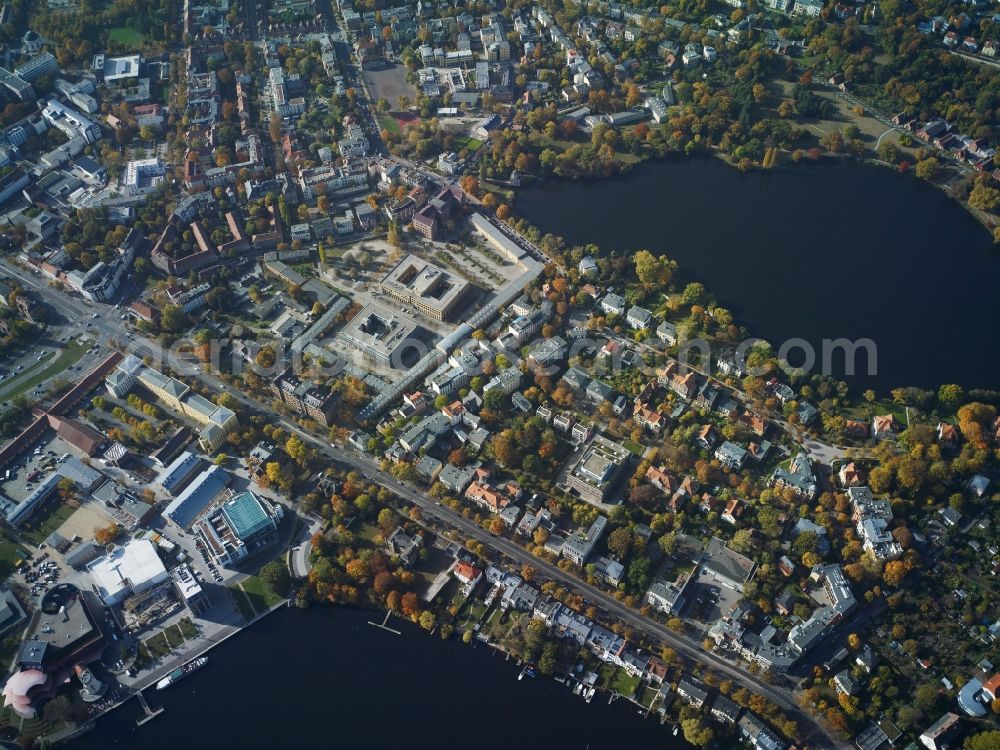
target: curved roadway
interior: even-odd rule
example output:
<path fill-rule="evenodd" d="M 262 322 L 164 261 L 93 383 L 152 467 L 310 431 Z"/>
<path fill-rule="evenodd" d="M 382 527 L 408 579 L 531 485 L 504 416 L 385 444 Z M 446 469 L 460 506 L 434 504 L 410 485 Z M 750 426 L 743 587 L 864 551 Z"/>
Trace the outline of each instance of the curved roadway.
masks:
<path fill-rule="evenodd" d="M 140 357 L 148 356 L 166 363 L 177 372 L 200 381 L 210 388 L 230 394 L 250 409 L 275 416 L 278 423 L 307 442 L 329 459 L 357 470 L 369 480 L 391 490 L 409 502 L 419 507 L 424 514 L 454 528 L 519 563 L 529 564 L 549 578 L 581 592 L 592 602 L 632 627 L 661 641 L 693 661 L 709 664 L 725 677 L 770 700 L 799 724 L 804 742 L 812 747 L 850 747 L 835 740 L 809 715 L 796 704 L 789 689 L 774 685 L 712 652 L 706 652 L 698 641 L 678 633 L 628 607 L 606 592 L 592 586 L 505 538 L 495 536 L 449 507 L 441 505 L 424 493 L 384 472 L 368 457 L 339 448 L 303 429 L 295 423 L 277 414 L 268 406 L 230 387 L 213 374 L 164 350 L 156 343 L 137 336 L 131 341 L 126 340 L 127 329 L 111 310 L 73 299 L 49 287 L 39 279 L 1 260 L 0 264 L 13 276 L 32 288 L 72 320 L 89 320 L 105 338 L 128 343 L 133 353 Z M 90 317 L 95 309 L 99 314 L 95 320 Z"/>

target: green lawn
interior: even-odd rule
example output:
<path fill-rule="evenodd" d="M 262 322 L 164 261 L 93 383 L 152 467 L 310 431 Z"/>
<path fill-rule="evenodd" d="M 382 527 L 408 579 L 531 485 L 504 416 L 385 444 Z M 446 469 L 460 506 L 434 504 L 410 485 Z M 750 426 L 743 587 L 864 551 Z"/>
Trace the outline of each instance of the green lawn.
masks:
<path fill-rule="evenodd" d="M 246 593 L 237 585 L 230 588 L 235 602 L 240 612 L 247 621 L 251 620 L 255 617 L 256 613 Z"/>
<path fill-rule="evenodd" d="M 140 642 L 137 649 L 137 657 L 135 663 L 136 668 L 141 670 L 151 665 L 153 658 L 145 644 Z"/>
<path fill-rule="evenodd" d="M 478 622 L 486 612 L 487 610 L 486 604 L 480 599 L 474 597 L 467 602 L 469 602 L 463 615 L 472 623 Z"/>
<path fill-rule="evenodd" d="M 162 631 L 147 639 L 143 644 L 146 648 L 153 659 L 159 659 L 171 652 L 173 649 L 164 632 Z"/>
<path fill-rule="evenodd" d="M 270 591 L 264 583 L 262 579 L 256 576 L 250 576 L 242 581 L 241 585 L 246 596 L 249 602 L 259 615 L 267 611 L 272 607 L 282 601 L 282 597 L 276 595 Z"/>
<path fill-rule="evenodd" d="M 196 637 L 199 631 L 198 626 L 193 623 L 190 619 L 186 617 L 179 621 L 177 626 L 185 639 L 190 639 Z"/>
<path fill-rule="evenodd" d="M 30 544 L 37 546 L 56 530 L 72 515 L 75 510 L 62 500 L 57 493 L 29 520 L 28 525 L 19 530 L 20 536 Z"/>
<path fill-rule="evenodd" d="M 19 558 L 27 560 L 27 556 L 22 549 L 20 545 L 13 541 L 4 531 L 0 530 L 0 578 L 6 578 L 13 569 L 15 563 Z"/>
<path fill-rule="evenodd" d="M 381 128 L 388 131 L 391 134 L 396 135 L 400 135 L 402 132 L 398 122 L 394 117 L 384 114 L 380 114 L 377 118 Z"/>
<path fill-rule="evenodd" d="M 617 667 L 609 663 L 603 663 L 598 671 L 599 679 L 597 685 L 600 689 L 610 689 L 616 675 Z"/>
<path fill-rule="evenodd" d="M 647 707 L 650 707 L 655 699 L 658 693 L 656 689 L 650 686 L 646 685 L 640 691 L 638 699 L 641 704 Z"/>
<path fill-rule="evenodd" d="M 622 443 L 628 450 L 637 456 L 641 458 L 645 453 L 646 449 L 641 445 L 630 440 L 626 440 Z"/>
<path fill-rule="evenodd" d="M 620 669 L 615 675 L 611 682 L 612 689 L 624 696 L 632 696 L 640 682 L 639 677 L 634 677 L 627 673 L 624 669 Z"/>
<path fill-rule="evenodd" d="M 18 635 L 9 635 L 0 642 L 0 679 L 5 678 L 8 672 L 8 669 L 13 662 L 21 647 L 21 642 Z"/>
<path fill-rule="evenodd" d="M 115 27 L 108 30 L 109 41 L 136 48 L 142 45 L 144 38 L 141 32 L 127 26 Z"/>
<path fill-rule="evenodd" d="M 454 139 L 453 144 L 456 149 L 465 149 L 472 153 L 478 150 L 483 145 L 483 141 L 466 136 L 461 136 Z"/>
<path fill-rule="evenodd" d="M 33 719 L 23 719 L 16 714 L 11 706 L 4 706 L 0 713 L 0 726 L 13 728 L 23 737 L 40 737 L 53 730 L 57 726 L 52 722 L 45 719 L 40 716 Z"/>
<path fill-rule="evenodd" d="M 7 385 L 13 385 L 12 389 L 0 391 L 4 400 L 9 400 L 30 390 L 40 384 L 62 373 L 81 359 L 86 352 L 87 347 L 79 344 L 75 341 L 71 341 L 63 349 L 61 354 L 58 358 L 54 358 L 50 355 L 48 359 L 29 369 L 18 378 Z"/>
<path fill-rule="evenodd" d="M 164 629 L 163 632 L 168 642 L 175 648 L 183 645 L 185 639 L 184 635 L 178 625 L 174 624 Z"/>

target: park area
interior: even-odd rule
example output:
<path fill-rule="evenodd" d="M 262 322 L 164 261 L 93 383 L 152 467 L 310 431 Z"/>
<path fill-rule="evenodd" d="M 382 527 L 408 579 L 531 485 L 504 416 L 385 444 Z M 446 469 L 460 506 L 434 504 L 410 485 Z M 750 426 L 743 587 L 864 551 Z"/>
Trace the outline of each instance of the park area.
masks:
<path fill-rule="evenodd" d="M 127 26 L 115 27 L 108 30 L 109 43 L 120 45 L 123 47 L 138 49 L 143 44 L 144 38 L 141 32 Z"/>
<path fill-rule="evenodd" d="M 467 136 L 459 136 L 454 139 L 453 144 L 456 149 L 461 150 L 466 150 L 471 154 L 478 150 L 483 145 L 483 141 Z"/>
<path fill-rule="evenodd" d="M 54 493 L 52 497 L 46 502 L 20 530 L 20 536 L 28 543 L 37 547 L 51 534 L 62 526 L 73 514 L 78 506 L 72 505 L 61 497 L 59 493 Z"/>
<path fill-rule="evenodd" d="M 378 121 L 381 128 L 394 135 L 401 135 L 406 127 L 417 120 L 416 115 L 404 112 L 396 112 L 378 115 Z"/>
<path fill-rule="evenodd" d="M 170 625 L 154 635 L 139 643 L 136 665 L 140 669 L 148 667 L 172 653 L 184 645 L 185 641 L 195 638 L 198 634 L 200 628 L 189 618 L 185 617 L 176 623 Z"/>
<path fill-rule="evenodd" d="M 257 616 L 265 613 L 282 601 L 282 597 L 270 591 L 261 577 L 257 576 L 249 576 L 231 588 L 234 600 L 239 610 L 247 621 L 253 620 Z"/>

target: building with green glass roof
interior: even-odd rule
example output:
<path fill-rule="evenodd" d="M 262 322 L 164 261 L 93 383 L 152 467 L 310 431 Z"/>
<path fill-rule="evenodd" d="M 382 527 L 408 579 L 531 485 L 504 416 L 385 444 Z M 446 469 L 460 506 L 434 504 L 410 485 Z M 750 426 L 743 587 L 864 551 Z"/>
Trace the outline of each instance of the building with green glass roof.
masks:
<path fill-rule="evenodd" d="M 229 491 L 209 508 L 194 525 L 194 531 L 202 540 L 218 565 L 231 566 L 277 541 L 279 524 L 283 516 L 283 506 L 269 501 L 249 491 L 234 493 Z"/>

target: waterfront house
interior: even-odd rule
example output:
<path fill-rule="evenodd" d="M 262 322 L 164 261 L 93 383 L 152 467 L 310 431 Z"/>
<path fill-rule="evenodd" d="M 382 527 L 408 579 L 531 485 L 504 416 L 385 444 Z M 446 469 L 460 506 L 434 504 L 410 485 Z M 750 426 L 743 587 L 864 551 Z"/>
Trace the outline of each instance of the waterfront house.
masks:
<path fill-rule="evenodd" d="M 741 711 L 741 707 L 733 700 L 719 693 L 713 701 L 711 709 L 711 715 L 717 720 L 729 724 L 734 724 L 737 720 Z"/>
<path fill-rule="evenodd" d="M 478 583 L 482 579 L 483 573 L 480 569 L 465 561 L 458 561 L 455 565 L 452 572 L 456 579 L 461 582 L 468 592 L 472 590 Z"/>
<path fill-rule="evenodd" d="M 677 693 L 691 705 L 697 708 L 702 707 L 708 697 L 708 689 L 703 683 L 692 677 L 685 676 L 680 679 L 677 686 Z"/>
<path fill-rule="evenodd" d="M 398 558 L 404 567 L 408 567 L 416 561 L 422 542 L 421 534 L 411 535 L 406 532 L 398 525 L 385 541 L 386 548 L 390 555 Z"/>

